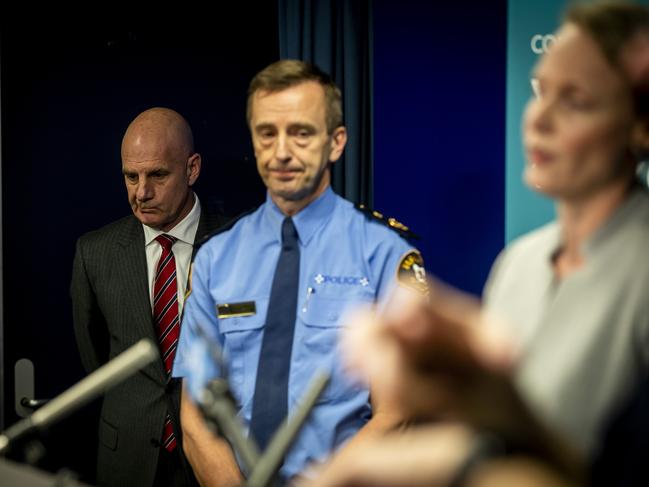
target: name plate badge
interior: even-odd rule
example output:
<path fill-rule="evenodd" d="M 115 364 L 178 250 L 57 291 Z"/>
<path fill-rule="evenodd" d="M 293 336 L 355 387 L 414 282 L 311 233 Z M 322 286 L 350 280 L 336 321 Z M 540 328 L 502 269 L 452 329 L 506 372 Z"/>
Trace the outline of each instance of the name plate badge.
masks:
<path fill-rule="evenodd" d="M 240 317 L 251 316 L 256 314 L 256 305 L 254 301 L 245 301 L 247 302 L 231 303 L 221 304 L 217 304 L 217 316 L 222 319 L 225 318 Z"/>

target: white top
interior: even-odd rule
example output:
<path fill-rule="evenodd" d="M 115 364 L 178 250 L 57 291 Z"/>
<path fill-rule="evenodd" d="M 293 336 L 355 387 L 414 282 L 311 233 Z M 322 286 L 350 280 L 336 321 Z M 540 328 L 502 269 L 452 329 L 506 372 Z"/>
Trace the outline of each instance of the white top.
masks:
<path fill-rule="evenodd" d="M 181 315 L 193 249 L 193 245 L 198 227 L 201 209 L 198 197 L 194 194 L 195 201 L 191 210 L 183 220 L 170 230 L 166 232 L 144 225 L 145 247 L 147 262 L 148 287 L 151 304 L 153 310 L 153 290 L 156 267 L 162 252 L 162 247 L 155 239 L 158 235 L 165 234 L 170 235 L 178 239 L 173 245 L 172 250 L 176 261 L 177 283 L 179 310 L 179 315 Z"/>
<path fill-rule="evenodd" d="M 629 394 L 636 381 L 645 376 L 649 366 L 649 199 L 645 191 L 637 190 L 582 247 L 585 263 L 580 269 L 560 280 L 556 279 L 553 270 L 553 256 L 562 243 L 558 223 L 552 223 L 519 239 L 506 249 L 492 270 L 485 294 L 485 302 L 488 309 L 506 320 L 512 337 L 518 342 L 522 356 L 516 375 L 517 385 L 535 412 L 561 432 L 585 453 L 592 453 L 599 445 L 603 428 Z"/>

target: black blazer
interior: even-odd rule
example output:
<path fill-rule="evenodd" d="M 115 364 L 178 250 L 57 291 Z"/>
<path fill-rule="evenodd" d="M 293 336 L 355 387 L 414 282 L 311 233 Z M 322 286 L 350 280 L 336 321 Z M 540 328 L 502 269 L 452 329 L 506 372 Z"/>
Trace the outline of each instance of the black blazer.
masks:
<path fill-rule="evenodd" d="M 89 373 L 122 352 L 145 336 L 157 343 L 148 289 L 146 256 L 142 224 L 131 215 L 78 238 L 74 260 L 71 287 L 75 334 L 83 365 Z M 145 487 L 153 485 L 160 451 L 160 440 L 167 411 L 172 415 L 186 480 L 182 485 L 196 485 L 191 468 L 182 454 L 179 408 L 181 383 L 177 380 L 167 380 L 162 360 L 158 360 L 107 392 L 103 398 L 99 428 L 97 483 L 102 486 Z M 196 237 L 197 242 L 226 222 L 222 216 L 202 209 Z"/>

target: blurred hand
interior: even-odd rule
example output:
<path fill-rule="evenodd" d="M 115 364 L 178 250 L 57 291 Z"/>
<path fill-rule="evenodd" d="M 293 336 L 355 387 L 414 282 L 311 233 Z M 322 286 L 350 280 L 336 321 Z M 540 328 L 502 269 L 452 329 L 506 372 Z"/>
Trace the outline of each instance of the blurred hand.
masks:
<path fill-rule="evenodd" d="M 447 448 L 442 435 L 454 436 L 456 441 L 449 453 L 459 452 L 460 427 L 443 425 L 440 421 L 464 422 L 467 428 L 494 433 L 510 444 L 548 462 L 576 479 L 584 472 L 581 457 L 534 416 L 517 392 L 511 378 L 516 356 L 515 349 L 494 317 L 486 315 L 476 299 L 437 282 L 431 282 L 429 296 L 423 296 L 407 288 L 398 288 L 383 308 L 359 310 L 352 316 L 343 336 L 342 349 L 350 371 L 368 382 L 374 396 L 406 422 L 416 423 L 437 421 L 437 426 L 403 433 L 404 441 L 421 441 L 421 455 L 437 453 L 439 448 Z M 369 484 L 353 483 L 339 485 L 414 485 L 424 477 L 432 485 L 430 478 L 447 479 L 440 465 L 449 466 L 453 463 L 449 457 L 436 456 L 424 462 L 394 435 L 387 444 L 380 438 L 376 444 L 365 444 L 366 465 L 371 465 L 370 454 L 383 455 L 381 462 L 388 464 L 388 450 L 399 457 L 402 464 L 424 467 L 423 477 L 411 476 L 413 484 L 381 484 L 373 477 Z M 354 473 L 355 456 L 339 460 Z M 385 482 L 391 482 L 400 476 L 391 477 L 385 473 Z M 345 477 L 346 481 L 361 482 L 355 477 Z M 337 473 L 339 468 L 334 460 L 332 470 Z M 410 456 L 419 459 L 408 464 Z M 469 436 L 468 430 L 464 430 L 464 440 Z M 424 453 L 424 444 L 429 444 Z"/>
<path fill-rule="evenodd" d="M 343 352 L 351 371 L 371 383 L 372 391 L 404 417 L 412 420 L 461 419 L 480 425 L 494 421 L 501 422 L 496 416 L 502 411 L 502 402 L 510 400 L 511 389 L 509 373 L 514 361 L 513 345 L 498 331 L 498 325 L 484 323 L 487 319 L 476 299 L 436 282 L 431 282 L 429 296 L 425 297 L 409 288 L 398 287 L 380 312 L 375 309 L 360 310 L 349 319 L 353 322 L 346 328 L 342 344 Z"/>
<path fill-rule="evenodd" d="M 378 440 L 369 440 L 357 446 L 353 456 L 334 457 L 333 461 L 311 474 L 317 474 L 313 480 L 302 478 L 293 485 L 300 487 L 429 487 L 448 485 L 457 469 L 470 450 L 472 443 L 472 435 L 465 427 L 453 424 L 423 427 L 401 433 L 392 433 Z"/>

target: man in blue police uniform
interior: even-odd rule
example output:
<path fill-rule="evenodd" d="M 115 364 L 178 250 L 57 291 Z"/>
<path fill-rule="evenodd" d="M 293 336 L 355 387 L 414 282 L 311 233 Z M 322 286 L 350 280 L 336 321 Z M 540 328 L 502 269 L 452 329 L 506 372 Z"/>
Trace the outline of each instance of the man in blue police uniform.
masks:
<path fill-rule="evenodd" d="M 329 76 L 310 64 L 284 59 L 259 72 L 250 84 L 247 114 L 259 172 L 268 190 L 266 202 L 254 212 L 239 219 L 228 229 L 212 236 L 198 251 L 193 267 L 191 293 L 186 304 L 174 375 L 186 379 L 181 411 L 186 453 L 202 485 L 224 486 L 240 484 L 242 476 L 228 441 L 207 431 L 195 403 L 206 383 L 220 373 L 209 352 L 205 336 L 221 345 L 227 361 L 230 385 L 240 408 L 239 415 L 263 448 L 267 441 L 269 419 L 277 391 L 289 415 L 319 368 L 332 372 L 332 379 L 286 457 L 280 472 L 285 480 L 302 472 L 311 463 L 321 461 L 350 439 L 392 428 L 398 419 L 364 389 L 346 380 L 336 346 L 343 311 L 353 304 L 374 302 L 385 294 L 405 268 L 423 266 L 418 252 L 394 230 L 352 206 L 330 189 L 330 166 L 341 157 L 348 136 L 342 122 L 341 94 Z M 282 306 L 290 324 L 280 341 L 290 335 L 269 359 L 270 341 L 281 319 L 276 316 Z M 284 357 L 287 364 L 286 385 L 282 386 L 279 371 Z"/>

